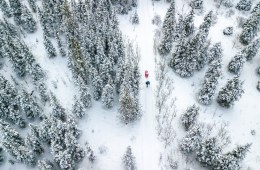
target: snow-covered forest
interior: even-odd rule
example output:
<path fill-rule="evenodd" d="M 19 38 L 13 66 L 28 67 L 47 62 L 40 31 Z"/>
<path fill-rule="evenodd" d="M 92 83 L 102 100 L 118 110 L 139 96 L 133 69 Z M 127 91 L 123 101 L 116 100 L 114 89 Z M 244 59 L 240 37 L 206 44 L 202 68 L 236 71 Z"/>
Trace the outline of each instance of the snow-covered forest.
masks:
<path fill-rule="evenodd" d="M 0 0 L 0 170 L 171 170 L 260 170 L 260 165 L 260 99 L 260 1 L 256 0 Z"/>

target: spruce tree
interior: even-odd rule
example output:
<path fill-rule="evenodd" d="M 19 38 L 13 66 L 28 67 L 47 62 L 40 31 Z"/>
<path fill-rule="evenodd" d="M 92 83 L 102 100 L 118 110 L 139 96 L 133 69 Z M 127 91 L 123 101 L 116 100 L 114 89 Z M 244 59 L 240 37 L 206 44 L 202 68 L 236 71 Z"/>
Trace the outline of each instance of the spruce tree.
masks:
<path fill-rule="evenodd" d="M 38 138 L 33 135 L 27 135 L 26 142 L 27 146 L 30 147 L 31 150 L 37 155 L 41 155 L 44 151 L 43 147 Z"/>
<path fill-rule="evenodd" d="M 205 77 L 201 88 L 198 95 L 198 99 L 201 104 L 207 105 L 211 103 L 215 94 L 217 87 L 219 79 L 222 74 L 221 67 L 222 69 L 221 60 L 222 59 L 216 59 L 210 63 L 209 67 L 205 75 Z"/>
<path fill-rule="evenodd" d="M 63 57 L 67 56 L 66 55 L 66 52 L 63 45 L 61 40 L 59 31 L 56 31 L 55 38 L 57 42 L 60 55 Z"/>
<path fill-rule="evenodd" d="M 35 13 L 37 10 L 36 0 L 28 0 L 29 5 L 33 12 Z"/>
<path fill-rule="evenodd" d="M 124 169 L 127 170 L 137 170 L 135 158 L 132 152 L 132 150 L 130 146 L 128 146 L 126 151 L 123 157 L 122 162 L 123 160 Z"/>
<path fill-rule="evenodd" d="M 53 163 L 47 160 L 39 160 L 38 162 L 38 166 L 40 170 L 54 170 L 55 169 Z"/>
<path fill-rule="evenodd" d="M 92 82 L 93 92 L 93 97 L 95 100 L 99 100 L 101 97 L 102 93 L 102 89 L 104 85 L 103 84 L 103 80 L 102 80 L 100 75 L 95 68 L 93 71 L 92 81 L 91 84 Z"/>
<path fill-rule="evenodd" d="M 192 0 L 190 4 L 190 6 L 194 9 L 202 9 L 203 7 L 203 0 Z"/>
<path fill-rule="evenodd" d="M 242 32 L 241 33 L 239 38 L 240 42 L 244 45 L 248 45 L 255 37 L 257 35 L 257 31 L 259 26 L 260 20 L 260 11 L 259 13 L 253 14 L 252 15 L 247 21 L 244 25 L 243 28 Z"/>
<path fill-rule="evenodd" d="M 235 8 L 241 11 L 250 11 L 252 5 L 252 1 L 250 0 L 240 0 L 237 4 Z"/>
<path fill-rule="evenodd" d="M 33 119 L 39 116 L 40 114 L 41 116 L 41 110 L 39 106 L 36 102 L 32 97 L 32 96 L 25 91 L 23 90 L 20 96 L 19 97 L 19 101 L 21 110 L 23 111 L 27 118 L 32 119 Z"/>
<path fill-rule="evenodd" d="M 193 105 L 189 107 L 188 107 L 186 111 L 181 115 L 181 121 L 184 126 L 186 130 L 186 131 L 195 124 L 196 121 L 199 113 L 199 107 L 195 106 L 197 105 Z"/>
<path fill-rule="evenodd" d="M 49 38 L 44 34 L 44 41 L 43 39 L 44 46 L 47 52 L 48 57 L 51 58 L 58 56 L 57 55 L 56 50 Z"/>
<path fill-rule="evenodd" d="M 241 55 L 242 53 L 245 57 L 247 61 L 249 61 L 253 59 L 256 55 L 257 54 L 260 47 L 260 39 L 258 39 L 254 41 L 244 48 L 241 52 Z"/>
<path fill-rule="evenodd" d="M 23 29 L 29 33 L 33 33 L 36 32 L 37 29 L 36 22 L 33 17 L 31 13 L 27 7 L 26 6 L 22 6 L 21 22 L 21 25 Z"/>
<path fill-rule="evenodd" d="M 260 12 L 260 2 L 258 2 L 251 12 L 253 15 Z"/>
<path fill-rule="evenodd" d="M 82 118 L 85 114 L 84 107 L 81 101 L 77 99 L 76 98 L 75 96 L 74 98 L 75 102 L 72 107 L 72 113 L 78 117 L 78 118 Z"/>
<path fill-rule="evenodd" d="M 194 21 L 194 12 L 192 9 L 191 12 L 184 18 L 183 25 L 183 32 L 184 36 L 188 37 L 188 36 L 192 35 L 195 31 L 194 28 L 195 30 Z"/>
<path fill-rule="evenodd" d="M 52 92 L 51 94 L 51 99 L 52 113 L 51 113 L 53 117 L 54 117 L 63 121 L 67 120 L 66 119 L 66 112 L 65 110 L 59 102 L 55 95 Z"/>
<path fill-rule="evenodd" d="M 13 15 L 12 14 L 10 7 L 5 0 L 0 0 L 0 8 L 2 11 L 5 17 L 9 18 Z"/>
<path fill-rule="evenodd" d="M 131 21 L 132 23 L 133 24 L 139 24 L 139 17 L 137 11 L 136 10 L 133 16 Z"/>
<path fill-rule="evenodd" d="M 19 25 L 23 22 L 21 20 L 22 10 L 22 5 L 20 1 L 21 0 L 9 0 L 10 6 L 12 10 L 14 18 L 14 20 L 17 25 Z"/>
<path fill-rule="evenodd" d="M 36 162 L 37 160 L 34 154 L 30 151 L 26 145 L 24 140 L 18 132 L 14 129 L 9 126 L 8 123 L 4 122 L 5 121 L 0 120 L 0 130 L 2 137 L 2 144 L 6 151 L 12 156 L 19 161 L 25 164 L 32 166 L 36 165 Z"/>
<path fill-rule="evenodd" d="M 203 167 L 210 167 L 208 168 L 214 167 L 214 166 L 219 159 L 220 159 L 222 150 L 221 147 L 217 146 L 217 140 L 214 136 L 213 138 L 208 139 L 201 143 L 199 148 L 197 152 L 196 151 L 197 160 L 201 163 Z"/>
<path fill-rule="evenodd" d="M 101 97 L 103 105 L 107 108 L 109 108 L 113 107 L 114 101 L 114 89 L 112 85 L 108 83 L 109 84 L 106 84 L 104 88 L 102 93 L 102 97 Z"/>
<path fill-rule="evenodd" d="M 209 49 L 209 53 L 208 62 L 211 63 L 212 61 L 221 60 L 223 56 L 223 51 L 222 47 L 221 42 L 219 42 L 215 44 Z"/>
<path fill-rule="evenodd" d="M 174 29 L 176 21 L 175 16 L 175 0 L 173 0 L 168 10 L 167 11 L 163 24 L 162 30 L 163 34 L 161 42 L 159 46 L 159 52 L 164 55 L 169 53 L 171 51 L 172 47 L 173 37 Z"/>
<path fill-rule="evenodd" d="M 228 108 L 232 106 L 234 103 L 234 102 L 239 100 L 244 92 L 243 87 L 242 88 L 243 83 L 240 81 L 238 76 L 235 76 L 233 79 L 229 80 L 225 86 L 220 90 L 218 94 L 217 101 L 218 102 L 220 106 Z"/>
<path fill-rule="evenodd" d="M 228 66 L 228 69 L 231 73 L 238 74 L 240 73 L 242 69 L 246 59 L 244 55 L 243 54 L 239 54 L 235 56 L 230 62 Z"/>

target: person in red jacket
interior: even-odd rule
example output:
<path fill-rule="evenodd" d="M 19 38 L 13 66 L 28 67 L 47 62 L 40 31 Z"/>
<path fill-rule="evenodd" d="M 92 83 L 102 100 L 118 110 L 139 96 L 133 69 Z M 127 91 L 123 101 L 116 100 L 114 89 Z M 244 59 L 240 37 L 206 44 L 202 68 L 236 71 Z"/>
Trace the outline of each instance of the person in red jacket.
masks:
<path fill-rule="evenodd" d="M 148 71 L 146 69 L 145 71 L 145 78 L 147 79 L 149 75 Z"/>

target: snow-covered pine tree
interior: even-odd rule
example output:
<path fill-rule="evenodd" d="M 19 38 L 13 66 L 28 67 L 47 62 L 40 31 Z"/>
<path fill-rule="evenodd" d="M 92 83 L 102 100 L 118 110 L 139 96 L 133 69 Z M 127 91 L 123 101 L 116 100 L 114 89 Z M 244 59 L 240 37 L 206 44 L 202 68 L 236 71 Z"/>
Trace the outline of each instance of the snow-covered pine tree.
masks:
<path fill-rule="evenodd" d="M 102 93 L 102 89 L 104 85 L 99 73 L 98 72 L 94 67 L 92 72 L 93 76 L 92 74 L 92 79 L 91 83 L 93 88 L 93 97 L 95 100 L 99 100 L 101 97 Z"/>
<path fill-rule="evenodd" d="M 202 9 L 203 7 L 203 2 L 204 4 L 203 0 L 192 0 L 190 4 L 190 6 L 194 9 Z"/>
<path fill-rule="evenodd" d="M 113 107 L 114 101 L 114 90 L 113 86 L 109 83 L 108 84 L 107 83 L 103 89 L 102 96 L 103 97 L 101 97 L 103 105 L 107 108 L 109 108 Z"/>
<path fill-rule="evenodd" d="M 36 13 L 37 9 L 36 0 L 28 0 L 29 5 L 33 12 Z"/>
<path fill-rule="evenodd" d="M 219 43 L 215 43 L 209 50 L 208 62 L 211 63 L 212 61 L 221 60 L 222 60 L 223 55 L 223 51 L 222 47 L 221 42 L 217 42 Z"/>
<path fill-rule="evenodd" d="M 45 49 L 47 52 L 48 57 L 51 58 L 58 56 L 57 55 L 56 50 L 49 38 L 48 39 L 47 35 L 44 34 L 43 42 Z"/>
<path fill-rule="evenodd" d="M 1 119 L 12 123 L 13 124 L 15 124 L 22 128 L 24 128 L 26 124 L 20 113 L 19 108 L 18 99 L 17 95 L 18 96 L 17 90 L 0 74 L 0 110 L 1 112 L 0 117 Z"/>
<path fill-rule="evenodd" d="M 29 68 L 29 72 L 33 80 L 33 83 L 39 92 L 40 94 L 41 100 L 45 102 L 50 99 L 49 98 L 47 91 L 47 88 L 45 82 L 45 76 L 44 72 L 41 67 L 38 63 L 32 63 Z"/>
<path fill-rule="evenodd" d="M 19 77 L 23 77 L 25 76 L 27 71 L 26 66 L 26 62 L 27 62 L 25 57 L 22 52 L 21 45 L 20 41 L 16 39 L 11 39 L 13 38 L 9 37 L 8 42 L 9 47 L 10 51 L 9 56 L 9 60 L 11 61 L 12 65 L 13 68 L 16 73 Z"/>
<path fill-rule="evenodd" d="M 250 12 L 254 15 L 255 13 L 259 13 L 260 11 L 260 2 L 258 2 L 254 7 L 252 11 Z"/>
<path fill-rule="evenodd" d="M 136 10 L 133 16 L 132 17 L 132 21 L 131 19 L 132 24 L 139 24 L 140 20 L 139 22 L 139 17 L 137 12 Z"/>
<path fill-rule="evenodd" d="M 33 33 L 36 32 L 37 28 L 36 22 L 33 17 L 33 16 L 27 7 L 28 6 L 24 6 L 23 4 L 22 8 L 21 21 L 21 25 L 23 29 L 29 33 Z"/>
<path fill-rule="evenodd" d="M 215 59 L 211 62 L 207 71 L 205 75 L 204 81 L 203 82 L 202 87 L 199 92 L 198 97 L 199 102 L 202 104 L 207 105 L 211 103 L 217 88 L 218 83 L 219 79 L 222 74 L 221 68 L 222 68 L 221 62 L 221 58 L 217 59 Z"/>
<path fill-rule="evenodd" d="M 59 102 L 55 95 L 52 92 L 51 95 L 51 101 L 52 111 L 51 115 L 54 117 L 63 121 L 65 121 L 67 117 L 66 112 L 65 110 Z"/>
<path fill-rule="evenodd" d="M 37 155 L 41 155 L 44 151 L 43 147 L 39 140 L 36 136 L 32 135 L 27 135 L 26 139 L 26 143 L 28 147 L 30 147 L 31 150 Z"/>
<path fill-rule="evenodd" d="M 181 141 L 179 146 L 181 151 L 186 154 L 191 153 L 199 149 L 200 144 L 203 138 L 202 130 L 200 126 L 201 125 L 196 124 L 188 130 L 185 136 Z"/>
<path fill-rule="evenodd" d="M 247 144 L 245 145 L 240 146 L 242 145 L 240 145 L 238 146 L 230 152 L 227 153 L 227 155 L 231 155 L 235 157 L 237 161 L 238 162 L 242 161 L 245 157 L 247 152 L 249 151 L 252 144 Z"/>
<path fill-rule="evenodd" d="M 76 96 L 74 96 L 74 100 L 75 102 L 72 107 L 72 113 L 79 118 L 82 118 L 85 114 L 84 107 L 81 101 L 76 98 Z"/>
<path fill-rule="evenodd" d="M 61 40 L 59 31 L 56 31 L 55 36 L 56 41 L 57 41 L 59 52 L 62 57 L 65 57 L 66 56 L 66 52 L 63 45 Z"/>
<path fill-rule="evenodd" d="M 184 126 L 186 131 L 188 131 L 196 122 L 197 118 L 199 114 L 199 106 L 198 108 L 195 104 L 191 106 L 187 108 L 187 109 L 181 116 L 181 121 Z"/>
<path fill-rule="evenodd" d="M 123 157 L 122 162 L 123 160 L 124 170 L 137 170 L 137 167 L 135 157 L 132 152 L 131 146 L 128 146 L 126 151 Z"/>
<path fill-rule="evenodd" d="M 9 6 L 5 0 L 0 0 L 0 8 L 2 11 L 5 17 L 9 18 L 13 15 L 12 14 L 11 10 Z"/>
<path fill-rule="evenodd" d="M 21 0 L 9 0 L 9 2 L 11 9 L 13 13 L 14 21 L 17 25 L 19 25 L 23 22 L 21 22 L 22 9 L 22 5 L 20 1 Z"/>
<path fill-rule="evenodd" d="M 129 87 L 128 82 L 128 78 L 125 77 L 124 82 L 122 85 L 123 87 L 120 88 L 119 103 L 119 110 L 120 116 L 119 116 L 122 122 L 126 124 L 130 123 L 140 118 L 141 114 L 140 109 L 138 98 L 138 97 L 135 96 Z"/>
<path fill-rule="evenodd" d="M 0 147 L 0 165 L 2 165 L 4 163 L 5 159 L 5 158 L 4 154 L 3 149 L 4 148 Z"/>
<path fill-rule="evenodd" d="M 158 49 L 161 54 L 163 55 L 167 54 L 171 51 L 172 47 L 173 39 L 174 28 L 176 23 L 175 14 L 175 0 L 173 0 L 170 5 L 169 9 L 168 9 L 164 20 L 163 23 L 162 31 L 163 33 L 162 39 Z"/>
<path fill-rule="evenodd" d="M 237 54 L 239 55 L 235 55 L 235 56 L 229 63 L 228 68 L 229 72 L 236 74 L 240 74 L 244 64 L 246 60 L 245 56 L 242 54 Z"/>
<path fill-rule="evenodd" d="M 184 36 L 188 37 L 188 36 L 192 35 L 195 31 L 194 28 L 195 30 L 194 23 L 194 12 L 192 9 L 189 14 L 184 18 L 183 25 L 183 32 Z"/>
<path fill-rule="evenodd" d="M 2 144 L 5 150 L 12 156 L 19 161 L 25 164 L 32 166 L 36 165 L 36 162 L 37 160 L 34 154 L 30 151 L 26 145 L 24 140 L 18 132 L 14 129 L 9 126 L 8 123 L 4 122 L 5 121 L 0 120 L 0 130 L 2 137 Z"/>
<path fill-rule="evenodd" d="M 21 94 L 19 96 L 19 101 L 21 110 L 23 111 L 27 118 L 32 119 L 36 118 L 36 117 L 40 116 L 41 112 L 41 110 L 38 104 L 30 94 L 28 94 L 24 89 Z"/>
<path fill-rule="evenodd" d="M 260 39 L 258 39 L 254 41 L 244 48 L 241 52 L 241 55 L 242 53 L 245 57 L 247 61 L 249 61 L 253 59 L 256 55 L 257 54 L 260 47 Z"/>
<path fill-rule="evenodd" d="M 38 162 L 38 166 L 40 170 L 55 170 L 55 168 L 52 162 L 47 160 L 39 160 Z"/>
<path fill-rule="evenodd" d="M 79 84 L 77 85 L 79 85 L 80 95 L 80 100 L 83 104 L 86 107 L 84 108 L 88 108 L 92 106 L 92 99 L 89 87 L 85 83 L 83 80 L 84 79 L 79 78 L 78 80 Z"/>
<path fill-rule="evenodd" d="M 206 14 L 204 18 L 204 22 L 200 25 L 199 29 L 202 30 L 207 34 L 208 34 L 209 30 L 209 29 L 212 25 L 213 21 L 213 11 L 212 10 L 210 11 Z"/>
<path fill-rule="evenodd" d="M 4 26 L 7 30 L 9 35 L 13 37 L 17 37 L 18 36 L 19 38 L 19 34 L 17 28 L 5 18 L 3 18 L 4 22 Z"/>
<path fill-rule="evenodd" d="M 240 0 L 237 4 L 235 8 L 241 11 L 250 11 L 251 9 L 252 4 L 252 0 Z"/>
<path fill-rule="evenodd" d="M 174 34 L 173 39 L 175 42 L 177 41 L 183 36 L 184 32 L 184 27 L 183 23 L 184 25 L 183 21 L 184 23 L 183 15 L 179 15 L 178 21 L 175 26 L 174 30 Z"/>
<path fill-rule="evenodd" d="M 217 101 L 218 102 L 220 106 L 229 108 L 230 107 L 234 104 L 234 102 L 239 100 L 244 92 L 243 87 L 243 82 L 240 81 L 238 76 L 235 76 L 233 79 L 229 80 L 225 86 L 220 90 L 218 94 Z"/>
<path fill-rule="evenodd" d="M 200 144 L 199 148 L 196 152 L 196 159 L 201 163 L 203 167 L 206 167 L 211 168 L 215 166 L 217 160 L 218 161 L 220 159 L 222 152 L 221 154 L 222 150 L 221 147 L 217 146 L 217 140 L 214 136 L 213 138 L 208 139 L 204 141 Z"/>
<path fill-rule="evenodd" d="M 240 35 L 239 40 L 243 45 L 247 45 L 254 39 L 257 34 L 258 29 L 260 21 L 260 12 L 256 13 L 252 14 L 252 15 L 246 22 L 243 26 L 243 29 Z"/>

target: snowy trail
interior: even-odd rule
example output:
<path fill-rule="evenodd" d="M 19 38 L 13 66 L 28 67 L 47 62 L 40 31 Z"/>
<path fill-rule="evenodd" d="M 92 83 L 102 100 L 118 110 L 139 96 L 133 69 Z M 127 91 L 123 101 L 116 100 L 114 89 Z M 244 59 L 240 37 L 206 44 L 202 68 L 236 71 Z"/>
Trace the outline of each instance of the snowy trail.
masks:
<path fill-rule="evenodd" d="M 145 87 L 145 83 L 146 79 L 142 76 L 141 87 L 141 100 L 143 115 L 141 122 L 141 143 L 142 141 L 141 148 L 142 153 L 141 160 L 142 158 L 141 165 L 140 169 L 145 170 L 159 170 L 158 166 L 159 154 L 158 149 L 159 143 L 157 139 L 157 135 L 155 129 L 156 124 L 155 119 L 155 115 L 156 111 L 155 106 L 155 100 L 154 96 L 155 88 L 155 64 L 153 50 L 153 38 L 154 32 L 153 34 L 154 27 L 152 24 L 153 11 L 152 4 L 152 0 L 143 0 L 139 2 L 138 12 L 140 19 L 140 23 L 137 28 L 137 40 L 141 51 L 140 70 L 143 75 L 145 70 L 149 70 L 149 76 L 148 80 L 151 82 L 151 86 L 148 88 Z"/>

